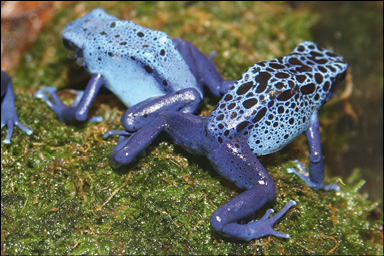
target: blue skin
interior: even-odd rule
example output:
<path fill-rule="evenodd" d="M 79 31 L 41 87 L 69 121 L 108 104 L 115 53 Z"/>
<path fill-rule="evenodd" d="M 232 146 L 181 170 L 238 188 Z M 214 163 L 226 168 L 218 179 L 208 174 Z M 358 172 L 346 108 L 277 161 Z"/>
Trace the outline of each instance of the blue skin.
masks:
<path fill-rule="evenodd" d="M 203 95 L 203 85 L 207 86 L 214 95 L 221 96 L 233 85 L 234 81 L 223 81 L 211 61 L 212 56 L 207 58 L 190 43 L 179 38 L 171 40 L 164 32 L 151 30 L 140 26 L 130 21 L 123 21 L 109 15 L 103 9 L 95 9 L 86 15 L 71 22 L 63 29 L 62 34 L 64 45 L 69 49 L 74 51 L 77 59 L 92 76 L 84 92 L 79 92 L 72 106 L 68 107 L 62 104 L 53 87 L 48 87 L 35 93 L 35 97 L 43 98 L 47 104 L 58 116 L 61 121 L 68 123 L 77 123 L 86 121 L 90 107 L 101 87 L 104 86 L 114 93 L 126 106 L 131 107 L 124 115 L 123 124 L 126 130 L 134 131 L 140 128 L 140 123 L 151 121 L 162 111 L 179 111 L 183 113 L 193 113 L 198 107 Z M 89 121 L 102 121 L 102 117 L 94 117 Z M 53 98 L 55 104 L 50 101 L 47 94 Z M 120 133 L 111 131 L 107 135 Z M 134 122 L 136 127 L 131 127 Z M 146 111 L 142 111 L 144 107 Z"/>
<path fill-rule="evenodd" d="M 137 132 L 128 138 L 121 137 L 119 142 L 109 155 L 115 167 L 131 163 L 140 151 L 144 149 L 163 131 L 170 135 L 174 142 L 194 154 L 207 156 L 214 168 L 224 177 L 245 191 L 218 209 L 211 218 L 212 227 L 225 236 L 246 241 L 269 235 L 286 238 L 290 238 L 288 234 L 280 233 L 273 229 L 273 224 L 297 203 L 290 200 L 281 211 L 270 218 L 273 210 L 269 209 L 262 219 L 239 225 L 238 221 L 250 216 L 275 197 L 275 186 L 274 182 L 256 156 L 269 154 L 280 150 L 301 134 L 305 133 L 308 139 L 310 152 L 309 174 L 301 165 L 297 166 L 305 173 L 298 175 L 313 189 L 339 190 L 338 185 L 324 185 L 324 169 L 321 151 L 318 116 L 318 109 L 334 95 L 339 83 L 344 79 L 347 67 L 342 57 L 324 49 L 319 48 L 313 42 L 303 42 L 289 55 L 269 61 L 260 62 L 249 68 L 220 101 L 210 115 L 205 117 L 177 112 L 163 112 Z M 299 173 L 294 168 L 289 171 Z"/>
<path fill-rule="evenodd" d="M 1 130 L 6 124 L 8 127 L 6 138 L 2 142 L 6 144 L 10 144 L 14 125 L 18 126 L 20 129 L 29 135 L 32 134 L 32 130 L 29 129 L 22 124 L 19 120 L 16 112 L 14 100 L 14 94 L 13 90 L 10 76 L 6 72 L 2 70 L 1 73 Z"/>

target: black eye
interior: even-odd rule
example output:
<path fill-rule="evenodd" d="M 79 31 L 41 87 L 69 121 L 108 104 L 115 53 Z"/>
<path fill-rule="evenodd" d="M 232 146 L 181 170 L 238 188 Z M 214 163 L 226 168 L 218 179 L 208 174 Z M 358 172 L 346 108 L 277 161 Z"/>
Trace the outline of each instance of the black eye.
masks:
<path fill-rule="evenodd" d="M 63 43 L 64 45 L 67 49 L 75 51 L 78 47 L 73 43 L 71 41 L 64 39 L 63 38 Z"/>

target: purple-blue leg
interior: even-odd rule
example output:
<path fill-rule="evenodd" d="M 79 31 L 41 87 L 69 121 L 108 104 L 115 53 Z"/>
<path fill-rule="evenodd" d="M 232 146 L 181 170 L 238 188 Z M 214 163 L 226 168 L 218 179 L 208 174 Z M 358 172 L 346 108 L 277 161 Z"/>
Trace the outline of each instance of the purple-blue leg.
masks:
<path fill-rule="evenodd" d="M 55 92 L 56 92 L 56 88 L 52 87 L 48 87 L 38 91 L 33 95 L 37 98 L 41 98 L 44 99 L 46 103 L 57 115 L 62 122 L 69 123 L 71 124 L 76 123 L 85 122 L 87 118 L 90 107 L 92 103 L 96 97 L 100 89 L 104 84 L 104 78 L 99 74 L 94 74 L 91 78 L 87 85 L 85 92 L 78 92 L 75 100 L 71 107 L 65 106 Z M 93 122 L 104 120 L 103 117 L 94 117 L 89 120 Z M 46 93 L 50 95 L 53 99 L 55 104 L 50 101 Z"/>
<path fill-rule="evenodd" d="M 127 139 L 120 138 L 119 142 L 112 150 L 109 156 L 113 166 L 117 167 L 128 164 L 134 161 L 136 156 L 150 144 L 164 128 L 166 121 L 163 117 L 159 115 L 150 124 L 145 126 L 139 130 Z"/>
<path fill-rule="evenodd" d="M 177 39 L 173 39 L 173 43 L 181 54 L 193 73 L 200 86 L 206 85 L 209 89 L 215 96 L 220 97 L 228 91 L 231 86 L 236 82 L 234 81 L 224 81 L 223 79 L 217 71 L 214 64 L 211 60 L 215 54 L 211 54 L 208 58 L 189 42 L 188 41 L 184 41 L 180 38 L 175 38 Z"/>
<path fill-rule="evenodd" d="M 238 188 L 245 189 L 244 192 L 232 199 L 227 203 L 220 207 L 211 217 L 211 224 L 214 229 L 225 236 L 232 238 L 246 241 L 270 235 L 285 238 L 290 238 L 289 234 L 279 232 L 273 229 L 273 225 L 293 206 L 297 203 L 292 200 L 285 205 L 282 210 L 270 218 L 271 215 L 274 211 L 270 208 L 260 220 L 248 222 L 247 224 L 239 224 L 238 221 L 247 218 L 260 209 L 268 202 L 274 199 L 275 195 L 275 185 L 273 180 L 245 142 L 235 139 L 221 143 L 214 141 L 209 141 L 210 145 L 205 145 L 209 147 L 207 155 L 211 163 L 220 174 L 227 179 L 235 183 Z"/>
<path fill-rule="evenodd" d="M 324 166 L 321 148 L 321 143 L 319 129 L 319 123 L 317 113 L 317 111 L 312 114 L 310 121 L 309 127 L 306 134 L 308 140 L 310 153 L 309 172 L 296 160 L 297 166 L 296 166 L 300 171 L 300 172 L 293 168 L 288 168 L 288 172 L 297 174 L 300 178 L 306 182 L 310 187 L 315 189 L 334 190 L 338 191 L 340 188 L 337 184 L 325 185 L 324 182 Z"/>
<path fill-rule="evenodd" d="M 290 208 L 296 204 L 294 201 L 288 202 L 284 208 L 278 213 L 270 218 L 270 216 L 273 210 L 268 210 L 264 217 L 257 221 L 252 221 L 246 224 L 239 224 L 238 221 L 247 218 L 262 207 L 269 201 L 273 200 L 275 196 L 275 185 L 272 179 L 246 143 L 236 139 L 219 143 L 216 138 L 211 137 L 206 131 L 205 122 L 205 117 L 196 116 L 177 112 L 162 112 L 149 124 L 139 130 L 128 139 L 120 140 L 117 146 L 112 150 L 110 157 L 112 162 L 115 167 L 128 164 L 135 160 L 135 157 L 143 150 L 157 137 L 160 132 L 165 131 L 171 136 L 176 144 L 181 146 L 191 153 L 202 155 L 206 155 L 216 170 L 224 177 L 233 182 L 240 188 L 244 189 L 245 191 L 218 209 L 213 215 L 211 219 L 211 223 L 213 228 L 224 235 L 233 238 L 247 241 L 269 235 L 274 235 L 279 237 L 288 238 L 289 234 L 279 233 L 273 229 L 274 223 L 284 215 Z"/>
<path fill-rule="evenodd" d="M 10 76 L 5 72 L 1 70 L 1 130 L 6 124 L 8 128 L 7 134 L 2 143 L 10 144 L 11 139 L 13 132 L 14 124 L 18 127 L 28 135 L 32 134 L 32 130 L 29 129 L 22 124 L 19 120 L 16 112 L 14 100 L 14 94 L 13 90 Z"/>
<path fill-rule="evenodd" d="M 117 135 L 126 136 L 130 135 L 138 130 L 155 119 L 161 112 L 168 111 L 178 111 L 182 113 L 194 113 L 197 109 L 201 101 L 201 97 L 199 93 L 196 89 L 191 88 L 187 88 L 179 91 L 167 94 L 163 96 L 155 97 L 149 99 L 143 102 L 137 104 L 129 108 L 122 116 L 121 121 L 123 125 L 126 130 L 118 131 L 108 131 L 104 136 L 105 139 L 111 135 Z"/>

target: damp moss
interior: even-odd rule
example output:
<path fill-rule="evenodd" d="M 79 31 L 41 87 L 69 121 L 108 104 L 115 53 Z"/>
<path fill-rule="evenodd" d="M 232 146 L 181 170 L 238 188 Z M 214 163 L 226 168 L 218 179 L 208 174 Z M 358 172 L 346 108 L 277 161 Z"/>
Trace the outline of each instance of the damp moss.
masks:
<path fill-rule="evenodd" d="M 103 8 L 112 15 L 131 20 L 143 26 L 164 31 L 173 37 L 179 36 L 194 43 L 205 53 L 216 51 L 215 63 L 226 79 L 236 79 L 253 63 L 289 53 L 300 41 L 312 39 L 308 30 L 318 17 L 305 10 L 294 10 L 285 3 L 214 2 L 137 2 L 125 4 L 113 2 L 93 3 L 77 2 L 56 7 L 53 20 L 47 24 L 29 51 L 24 54 L 24 61 L 15 69 L 9 71 L 13 78 L 19 119 L 34 131 L 30 137 L 16 128 L 10 145 L 1 144 L 1 192 L 2 254 L 241 254 L 382 254 L 381 213 L 376 204 L 366 200 L 367 195 L 358 192 L 362 184 L 358 168 L 344 184 L 336 177 L 327 179 L 327 183 L 336 182 L 343 188 L 340 192 L 311 191 L 300 179 L 286 172 L 287 168 L 293 166 L 292 159 L 298 159 L 307 165 L 307 148 L 305 139 L 301 138 L 280 152 L 260 159 L 276 182 L 276 198 L 256 214 L 260 218 L 269 207 L 278 212 L 291 198 L 299 202 L 274 226 L 277 231 L 290 233 L 291 239 L 266 237 L 246 243 L 227 239 L 212 231 L 209 220 L 215 210 L 241 191 L 218 175 L 204 157 L 196 157 L 173 145 L 166 136 L 161 136 L 139 157 L 138 161 L 121 170 L 113 170 L 108 159 L 109 152 L 117 142 L 117 138 L 102 139 L 102 134 L 111 129 L 122 129 L 118 121 L 126 108 L 112 94 L 104 93 L 97 98 L 91 116 L 104 116 L 104 122 L 88 123 L 82 126 L 70 126 L 60 123 L 52 111 L 39 99 L 32 98 L 37 89 L 48 86 L 83 89 L 89 76 L 76 67 L 70 53 L 62 46 L 60 32 L 65 24 L 96 7 Z M 202 113 L 207 115 L 218 100 L 208 95 L 203 104 Z M 73 97 L 72 92 L 67 90 L 61 96 L 68 105 Z M 6 132 L 4 128 L 1 132 L 3 141 Z"/>

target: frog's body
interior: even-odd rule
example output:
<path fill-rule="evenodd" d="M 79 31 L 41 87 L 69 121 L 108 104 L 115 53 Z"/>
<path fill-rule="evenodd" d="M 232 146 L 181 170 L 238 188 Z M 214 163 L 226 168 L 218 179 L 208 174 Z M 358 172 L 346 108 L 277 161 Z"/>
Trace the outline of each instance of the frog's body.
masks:
<path fill-rule="evenodd" d="M 128 107 L 140 104 L 151 105 L 152 109 L 148 112 L 140 114 L 129 109 L 126 115 L 135 118 L 143 118 L 142 114 L 146 116 L 146 120 L 152 118 L 165 109 L 192 113 L 196 110 L 203 96 L 203 85 L 207 85 L 214 95 L 218 96 L 227 91 L 231 82 L 225 82 L 217 72 L 212 62 L 188 42 L 177 39 L 172 40 L 163 32 L 151 30 L 137 25 L 131 21 L 123 21 L 109 15 L 103 9 L 95 9 L 88 14 L 71 22 L 63 29 L 62 34 L 65 46 L 69 49 L 74 51 L 78 60 L 92 76 L 83 95 L 82 94 L 71 108 L 63 106 L 55 93 L 55 89 L 50 87 L 37 92 L 34 96 L 44 98 L 47 103 L 58 115 L 62 121 L 69 122 L 85 121 L 91 104 L 99 90 L 103 86 L 107 87 Z M 56 105 L 51 104 L 45 93 L 49 93 L 55 101 Z M 176 93 L 182 96 L 175 97 Z"/>
<path fill-rule="evenodd" d="M 295 202 L 291 201 L 277 214 L 270 219 L 271 210 L 259 221 L 240 224 L 236 222 L 249 216 L 275 197 L 275 187 L 274 182 L 256 156 L 270 154 L 284 147 L 301 133 L 306 133 L 310 147 L 310 155 L 309 176 L 302 175 L 295 170 L 289 170 L 299 174 L 302 179 L 312 187 L 318 189 L 339 189 L 338 185 L 324 185 L 324 170 L 322 157 L 317 113 L 320 107 L 334 95 L 338 85 L 344 78 L 347 66 L 342 57 L 324 49 L 320 49 L 313 42 L 303 42 L 291 53 L 287 56 L 269 61 L 257 63 L 248 70 L 223 97 L 208 118 L 175 112 L 164 112 L 127 139 L 121 139 L 110 155 L 112 161 L 115 166 L 127 164 L 133 161 L 136 155 L 152 142 L 161 131 L 166 131 L 178 145 L 193 153 L 207 156 L 213 166 L 222 176 L 235 183 L 238 187 L 246 190 L 213 213 L 211 222 L 214 229 L 229 237 L 244 240 L 249 240 L 268 235 L 273 235 L 288 238 L 289 235 L 277 232 L 271 227 Z M 299 169 L 305 172 L 300 164 Z"/>
<path fill-rule="evenodd" d="M 231 139 L 235 136 L 246 141 L 254 153 L 258 155 L 265 155 L 278 151 L 307 130 L 310 124 L 311 116 L 335 93 L 337 86 L 332 75 L 345 70 L 346 64 L 328 63 L 333 57 L 329 51 L 322 53 L 313 43 L 302 43 L 294 52 L 287 56 L 269 61 L 257 63 L 246 72 L 236 86 L 225 95 L 207 120 L 209 132 L 220 140 L 227 138 Z"/>
<path fill-rule="evenodd" d="M 8 127 L 6 138 L 2 142 L 9 145 L 13 133 L 13 129 L 14 125 L 18 126 L 20 129 L 29 135 L 32 134 L 32 130 L 29 129 L 22 124 L 18 119 L 15 106 L 14 99 L 14 94 L 10 77 L 5 71 L 1 71 L 1 130 L 6 124 Z"/>

